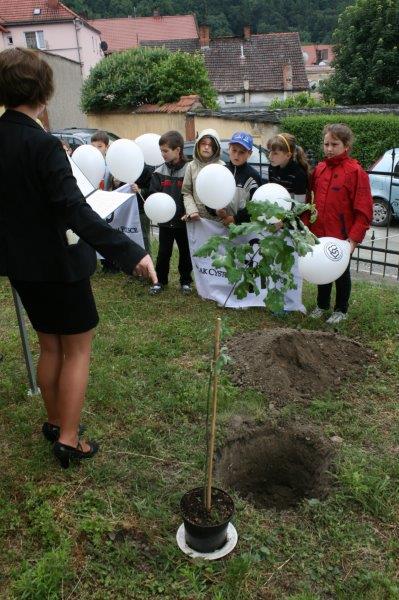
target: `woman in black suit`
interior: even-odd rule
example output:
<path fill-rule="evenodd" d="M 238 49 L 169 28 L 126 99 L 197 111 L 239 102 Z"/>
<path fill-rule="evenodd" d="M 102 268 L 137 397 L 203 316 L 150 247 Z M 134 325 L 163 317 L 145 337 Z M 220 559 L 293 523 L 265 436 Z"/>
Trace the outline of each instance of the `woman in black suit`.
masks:
<path fill-rule="evenodd" d="M 54 443 L 54 452 L 63 467 L 68 467 L 70 459 L 91 458 L 98 450 L 98 443 L 79 441 L 80 417 L 87 387 L 92 339 L 98 317 L 89 279 L 96 267 L 95 249 L 108 259 L 117 262 L 127 274 L 134 273 L 156 281 L 156 276 L 151 259 L 145 251 L 126 236 L 107 225 L 87 204 L 77 185 L 65 153 L 58 139 L 44 131 L 36 121 L 53 91 L 52 69 L 40 56 L 31 50 L 16 48 L 0 52 L 0 105 L 6 106 L 6 111 L 0 118 L 0 275 L 6 275 L 19 294 L 39 341 L 38 381 L 47 411 L 47 419 L 42 428 L 44 436 Z M 80 237 L 78 243 L 69 244 L 69 229 Z"/>

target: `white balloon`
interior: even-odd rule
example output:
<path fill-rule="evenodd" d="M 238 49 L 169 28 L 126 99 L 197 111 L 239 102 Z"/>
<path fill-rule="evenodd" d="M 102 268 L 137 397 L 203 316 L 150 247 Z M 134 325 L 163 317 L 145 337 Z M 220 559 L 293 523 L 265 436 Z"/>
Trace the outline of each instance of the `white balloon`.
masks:
<path fill-rule="evenodd" d="M 135 143 L 139 146 L 143 153 L 145 163 L 151 166 L 158 166 L 164 162 L 160 149 L 159 145 L 160 135 L 153 133 L 147 133 L 140 136 L 135 139 Z"/>
<path fill-rule="evenodd" d="M 252 201 L 257 202 L 263 202 L 268 201 L 272 203 L 277 203 L 279 207 L 289 210 L 291 207 L 292 200 L 290 194 L 286 188 L 278 184 L 272 183 L 268 183 L 259 187 L 255 192 L 252 198 Z M 281 221 L 275 217 L 267 219 L 260 216 L 258 220 L 264 221 L 269 224 L 275 224 Z"/>
<path fill-rule="evenodd" d="M 118 139 L 110 145 L 106 155 L 106 163 L 112 175 L 121 182 L 128 183 L 134 183 L 140 176 L 144 168 L 144 159 L 142 151 L 134 141 L 127 139 Z"/>
<path fill-rule="evenodd" d="M 215 210 L 225 208 L 233 199 L 236 189 L 236 185 L 234 177 L 230 171 L 224 165 L 216 164 L 210 164 L 203 168 L 198 175 L 195 184 L 196 192 L 199 198 L 204 205 Z"/>
<path fill-rule="evenodd" d="M 155 223 L 165 223 L 171 220 L 174 216 L 176 212 L 176 204 L 174 200 L 170 195 L 160 192 L 149 195 L 144 204 L 144 210 L 147 216 Z"/>
<path fill-rule="evenodd" d="M 350 261 L 350 242 L 331 237 L 321 237 L 318 244 L 314 246 L 312 250 L 305 255 L 298 258 L 298 262 L 299 272 L 302 278 L 309 282 L 319 285 L 327 284 L 332 282 L 339 278 L 345 271 Z"/>
<path fill-rule="evenodd" d="M 105 162 L 102 154 L 95 146 L 83 144 L 76 148 L 71 157 L 74 163 L 78 166 L 80 170 L 95 188 L 97 188 L 104 177 L 105 171 Z"/>

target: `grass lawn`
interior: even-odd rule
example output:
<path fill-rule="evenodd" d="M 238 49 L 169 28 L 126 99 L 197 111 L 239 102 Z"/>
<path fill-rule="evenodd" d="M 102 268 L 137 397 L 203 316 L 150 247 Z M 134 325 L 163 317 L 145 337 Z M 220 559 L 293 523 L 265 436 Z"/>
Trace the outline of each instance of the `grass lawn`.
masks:
<path fill-rule="evenodd" d="M 224 311 L 196 296 L 182 297 L 174 278 L 168 291 L 158 297 L 149 298 L 146 287 L 121 275 L 98 275 L 92 279 L 101 319 L 95 340 L 88 395 L 83 417 L 90 436 L 101 441 L 101 453 L 93 460 L 63 471 L 53 458 L 49 444 L 39 434 L 43 416 L 42 399 L 27 396 L 27 379 L 10 289 L 4 278 L 0 280 L 0 453 L 0 598 L 36 599 L 136 599 L 235 600 L 398 599 L 399 417 L 399 299 L 397 287 L 355 282 L 350 317 L 339 330 L 371 348 L 378 356 L 359 383 L 349 382 L 337 393 L 318 397 L 308 403 L 289 404 L 269 414 L 270 399 L 255 391 L 237 389 L 224 373 L 221 382 L 218 438 L 221 443 L 235 414 L 260 422 L 312 424 L 326 437 L 339 436 L 331 494 L 323 501 L 305 500 L 297 508 L 284 511 L 257 509 L 234 493 L 239 544 L 229 557 L 212 563 L 189 561 L 176 546 L 175 535 L 181 521 L 178 505 L 183 493 L 203 482 L 205 405 L 215 315 L 225 315 L 233 333 L 269 327 L 298 326 L 314 330 L 320 325 L 303 316 L 291 316 L 282 322 L 263 310 Z M 305 287 L 305 301 L 309 307 L 314 303 L 315 287 Z M 38 348 L 29 328 L 35 358 Z"/>

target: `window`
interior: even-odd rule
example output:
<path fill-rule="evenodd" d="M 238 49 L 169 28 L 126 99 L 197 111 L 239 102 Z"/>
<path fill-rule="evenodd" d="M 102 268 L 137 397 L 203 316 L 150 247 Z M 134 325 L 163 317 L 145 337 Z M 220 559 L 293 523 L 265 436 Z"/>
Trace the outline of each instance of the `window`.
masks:
<path fill-rule="evenodd" d="M 393 175 L 394 178 L 399 178 L 399 161 L 398 161 L 395 166 L 394 168 Z"/>
<path fill-rule="evenodd" d="M 33 49 L 45 49 L 46 46 L 45 43 L 43 31 L 31 31 L 29 32 L 25 32 L 25 36 L 27 47 Z"/>
<path fill-rule="evenodd" d="M 12 45 L 13 44 L 13 40 L 12 36 L 8 36 L 7 39 L 8 45 Z"/>
<path fill-rule="evenodd" d="M 316 58 L 316 63 L 318 64 L 323 61 L 327 61 L 328 59 L 328 49 L 323 49 L 321 50 L 317 50 L 316 53 L 317 57 Z"/>
<path fill-rule="evenodd" d="M 236 96 L 234 95 L 226 95 L 225 98 L 225 103 L 227 104 L 231 104 L 236 103 Z"/>

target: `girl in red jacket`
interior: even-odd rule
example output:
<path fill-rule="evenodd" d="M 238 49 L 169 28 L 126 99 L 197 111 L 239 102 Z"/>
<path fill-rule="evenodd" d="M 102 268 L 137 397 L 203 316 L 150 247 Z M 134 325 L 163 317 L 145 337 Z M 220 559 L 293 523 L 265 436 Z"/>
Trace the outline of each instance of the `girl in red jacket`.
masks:
<path fill-rule="evenodd" d="M 372 219 L 372 200 L 368 176 L 356 160 L 349 157 L 349 153 L 353 142 L 353 134 L 350 128 L 343 124 L 330 124 L 323 129 L 323 144 L 325 159 L 318 164 L 313 172 L 311 184 L 317 211 L 317 218 L 315 223 L 309 226 L 311 230 L 317 237 L 328 236 L 350 241 L 352 254 L 356 247 L 363 239 Z M 350 264 L 346 270 L 336 281 L 336 298 L 334 311 L 326 323 L 335 324 L 347 318 L 348 305 L 351 289 Z M 331 283 L 318 286 L 317 307 L 309 314 L 314 318 L 320 318 L 329 310 L 332 287 Z"/>

